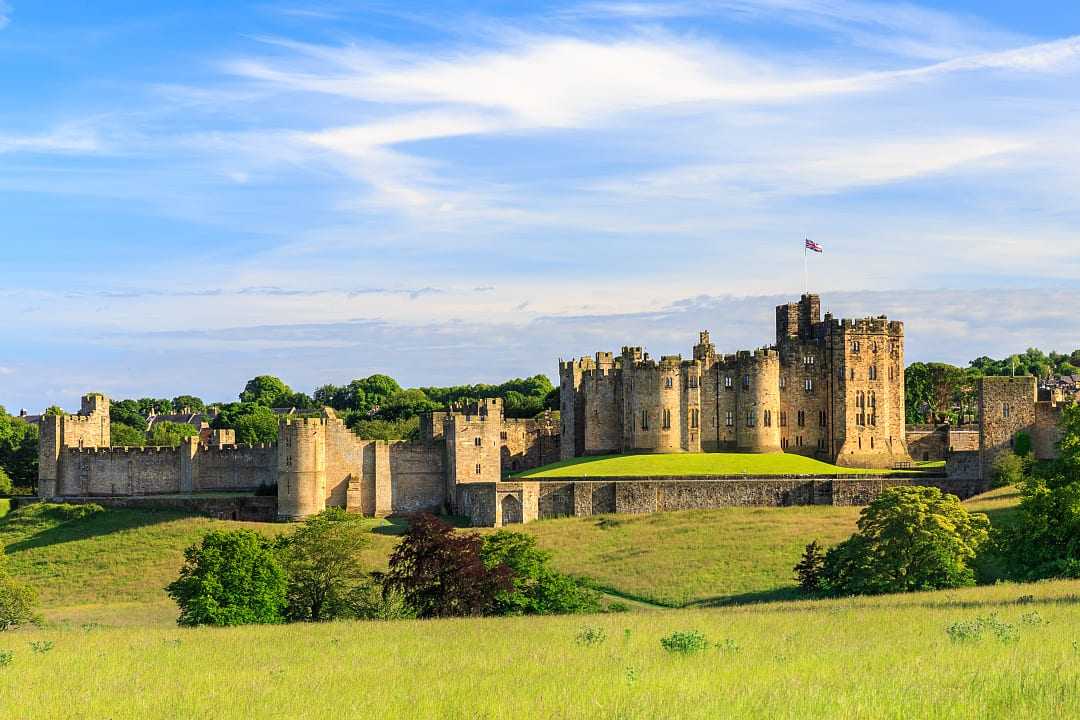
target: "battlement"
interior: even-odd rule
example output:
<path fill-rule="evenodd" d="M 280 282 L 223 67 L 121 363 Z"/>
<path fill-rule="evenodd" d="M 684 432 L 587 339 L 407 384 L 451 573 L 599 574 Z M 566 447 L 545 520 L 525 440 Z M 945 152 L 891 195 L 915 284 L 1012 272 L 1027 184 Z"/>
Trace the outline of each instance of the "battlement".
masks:
<path fill-rule="evenodd" d="M 772 359 L 779 359 L 779 353 L 776 348 L 766 347 L 751 350 L 746 350 L 738 351 L 734 357 L 735 362 L 754 362 Z"/>
<path fill-rule="evenodd" d="M 267 450 L 276 448 L 276 444 L 272 443 L 234 443 L 232 444 L 211 445 L 203 444 L 199 445 L 200 451 L 205 452 L 209 451 L 238 452 L 249 450 Z"/>
<path fill-rule="evenodd" d="M 307 428 L 326 427 L 329 418 L 323 417 L 304 417 L 288 416 L 281 419 L 281 422 L 284 426 L 289 427 L 294 426 L 298 428 Z"/>
<path fill-rule="evenodd" d="M 682 359 L 681 355 L 676 355 L 672 356 L 662 356 L 659 363 L 659 368 L 667 370 L 676 370 L 681 368 L 682 364 Z"/>
<path fill-rule="evenodd" d="M 829 317 L 826 321 L 831 323 L 830 330 L 839 334 L 882 334 L 897 337 L 903 336 L 903 323 L 899 321 L 889 321 L 886 316 L 879 316 L 854 319 L 853 318 L 837 319 Z"/>
<path fill-rule="evenodd" d="M 595 368 L 595 359 L 588 357 L 581 357 L 581 358 L 564 361 L 560 359 L 559 364 L 560 375 L 566 372 L 575 370 L 582 371 L 591 370 Z"/>
<path fill-rule="evenodd" d="M 132 455 L 146 455 L 175 454 L 179 453 L 179 448 L 166 446 L 120 446 L 116 447 L 68 447 L 63 449 L 64 452 L 80 455 L 97 456 Z"/>

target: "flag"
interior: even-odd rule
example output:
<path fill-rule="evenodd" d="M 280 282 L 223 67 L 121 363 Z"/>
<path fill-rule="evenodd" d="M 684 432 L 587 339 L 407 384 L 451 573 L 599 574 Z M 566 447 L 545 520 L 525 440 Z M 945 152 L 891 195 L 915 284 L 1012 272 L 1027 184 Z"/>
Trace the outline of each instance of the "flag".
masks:
<path fill-rule="evenodd" d="M 805 239 L 805 249 L 808 250 L 819 253 L 823 253 L 823 247 L 819 244 L 809 239 Z"/>

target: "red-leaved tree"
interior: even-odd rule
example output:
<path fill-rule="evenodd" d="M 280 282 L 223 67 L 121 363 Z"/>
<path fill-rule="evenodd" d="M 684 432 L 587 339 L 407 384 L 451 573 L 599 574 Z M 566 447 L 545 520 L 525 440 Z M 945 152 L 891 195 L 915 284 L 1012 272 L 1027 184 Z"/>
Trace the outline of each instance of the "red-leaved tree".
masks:
<path fill-rule="evenodd" d="M 481 557 L 482 539 L 474 533 L 456 535 L 451 527 L 434 516 L 425 513 L 412 516 L 410 528 L 391 556 L 388 571 L 383 580 L 385 588 L 399 592 L 410 607 L 422 618 L 483 615 L 493 610 L 497 593 L 513 590 L 512 571 L 504 565 L 488 568 Z"/>

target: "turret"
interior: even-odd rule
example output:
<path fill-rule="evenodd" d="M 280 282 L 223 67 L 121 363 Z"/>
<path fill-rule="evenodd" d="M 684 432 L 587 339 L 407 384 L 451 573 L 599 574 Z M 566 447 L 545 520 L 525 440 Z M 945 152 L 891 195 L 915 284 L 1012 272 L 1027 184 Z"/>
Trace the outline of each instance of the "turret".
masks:
<path fill-rule="evenodd" d="M 326 507 L 326 420 L 322 418 L 306 418 L 288 417 L 280 422 L 277 450 L 278 458 L 278 517 L 282 520 L 299 520 L 322 512 Z"/>
<path fill-rule="evenodd" d="M 737 361 L 738 375 L 736 426 L 737 449 L 742 452 L 764 453 L 781 451 L 779 420 L 780 406 L 779 390 L 780 360 L 778 353 L 770 348 L 752 352 L 739 352 Z"/>

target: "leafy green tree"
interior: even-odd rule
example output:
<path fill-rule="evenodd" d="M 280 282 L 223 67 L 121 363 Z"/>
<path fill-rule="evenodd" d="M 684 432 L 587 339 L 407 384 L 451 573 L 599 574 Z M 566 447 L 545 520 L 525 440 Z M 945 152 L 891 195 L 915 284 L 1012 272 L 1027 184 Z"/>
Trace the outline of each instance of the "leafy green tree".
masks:
<path fill-rule="evenodd" d="M 202 399 L 191 395 L 180 395 L 173 398 L 171 405 L 175 413 L 181 413 L 187 411 L 194 413 L 201 413 L 205 411 L 206 407 Z"/>
<path fill-rule="evenodd" d="M 10 575 L 5 565 L 3 555 L 0 553 L 0 631 L 5 631 L 19 626 L 28 624 L 36 619 L 35 608 L 37 597 L 36 592 L 29 586 Z"/>
<path fill-rule="evenodd" d="M 956 496 L 943 493 L 935 487 L 902 486 L 886 489 L 861 512 L 857 531 L 852 537 L 826 552 L 820 587 L 827 593 L 838 595 L 873 594 L 940 589 L 975 584 L 975 575 L 972 564 L 980 547 L 988 537 L 989 522 L 985 514 L 968 512 Z"/>
<path fill-rule="evenodd" d="M 38 458 L 39 430 L 37 424 L 30 424 L 18 417 L 8 415 L 2 406 L 0 406 L 0 468 L 5 470 L 15 485 L 21 487 L 31 487 L 36 485 Z"/>
<path fill-rule="evenodd" d="M 1058 444 L 1060 461 L 1064 474 L 1071 478 L 1080 479 L 1080 404 L 1072 403 L 1063 409 L 1060 424 L 1062 434 Z"/>
<path fill-rule="evenodd" d="M 537 615 L 599 612 L 600 606 L 598 594 L 550 567 L 551 554 L 536 547 L 536 538 L 531 535 L 502 530 L 484 538 L 481 554 L 485 565 L 490 569 L 508 567 L 512 574 L 512 588 L 498 593 L 492 613 L 504 615 Z"/>
<path fill-rule="evenodd" d="M 287 602 L 287 577 L 278 560 L 273 544 L 266 538 L 250 530 L 211 531 L 201 541 L 185 550 L 185 561 L 178 579 L 167 587 L 167 592 L 178 604 L 180 611 L 178 622 L 182 626 L 261 624 L 282 622 Z"/>
<path fill-rule="evenodd" d="M 0 467 L 0 496 L 4 496 L 12 494 L 14 486 L 12 479 L 2 467 Z"/>
<path fill-rule="evenodd" d="M 422 390 L 416 389 L 398 391 L 384 400 L 376 414 L 379 419 L 394 421 L 405 420 L 436 409 L 437 405 L 428 398 Z"/>
<path fill-rule="evenodd" d="M 270 375 L 261 375 L 250 380 L 246 383 L 244 391 L 240 393 L 239 399 L 243 403 L 249 403 L 269 408 L 291 406 L 291 400 L 294 393 L 291 388 L 278 378 Z"/>
<path fill-rule="evenodd" d="M 62 407 L 55 405 L 47 407 L 43 414 L 46 416 L 62 416 L 66 414 Z"/>
<path fill-rule="evenodd" d="M 482 615 L 490 613 L 496 605 L 498 594 L 512 590 L 512 570 L 502 565 L 492 568 L 485 565 L 481 552 L 484 543 L 478 535 L 471 533 L 455 533 L 450 526 L 431 515 L 424 513 L 413 516 L 409 529 L 390 557 L 388 571 L 382 580 L 387 591 L 400 593 L 410 608 L 421 618 Z"/>
<path fill-rule="evenodd" d="M 815 539 L 805 547 L 804 552 L 800 560 L 794 567 L 794 572 L 800 587 L 804 592 L 813 593 L 818 592 L 821 588 L 821 580 L 824 570 L 825 552 Z"/>
<path fill-rule="evenodd" d="M 1022 456 L 1014 452 L 1006 451 L 999 454 L 994 460 L 991 471 L 992 475 L 991 480 L 993 488 L 1020 484 L 1024 481 L 1027 468 L 1027 464 Z"/>
<path fill-rule="evenodd" d="M 147 437 L 145 432 L 129 425 L 125 423 L 113 420 L 110 424 L 111 445 L 114 447 L 138 447 L 145 446 L 147 442 Z"/>
<path fill-rule="evenodd" d="M 279 419 L 269 407 L 250 403 L 231 403 L 222 407 L 219 413 L 211 423 L 212 427 L 218 429 L 232 429 L 236 431 L 236 440 L 241 443 L 271 443 L 276 441 L 278 435 Z"/>
<path fill-rule="evenodd" d="M 1015 435 L 1013 451 L 1019 457 L 1024 458 L 1030 455 L 1033 448 L 1031 435 L 1027 432 L 1021 431 Z"/>
<path fill-rule="evenodd" d="M 365 378 L 352 381 L 347 388 L 346 402 L 348 408 L 369 416 L 376 412 L 393 396 L 403 390 L 393 377 L 381 374 L 375 374 Z"/>
<path fill-rule="evenodd" d="M 396 441 L 401 440 L 417 440 L 420 435 L 419 418 L 414 416 L 407 419 L 393 421 L 378 419 L 366 419 L 360 413 L 353 411 L 347 411 L 343 422 L 362 439 L 371 440 Z"/>
<path fill-rule="evenodd" d="M 147 444 L 156 447 L 178 447 L 184 438 L 195 436 L 199 434 L 198 428 L 186 423 L 179 423 L 167 421 L 154 423 L 147 437 Z"/>
<path fill-rule="evenodd" d="M 284 539 L 281 546 L 281 557 L 288 579 L 288 604 L 287 615 L 289 619 L 315 622 L 349 616 L 351 612 L 350 597 L 368 577 L 361 554 L 370 544 L 369 533 L 361 518 L 338 508 L 331 508 L 306 520 L 292 535 Z"/>
<path fill-rule="evenodd" d="M 372 574 L 353 589 L 347 597 L 351 616 L 362 620 L 389 620 L 412 619 L 416 617 L 415 611 L 410 607 L 401 593 L 384 586 L 379 575 Z"/>

